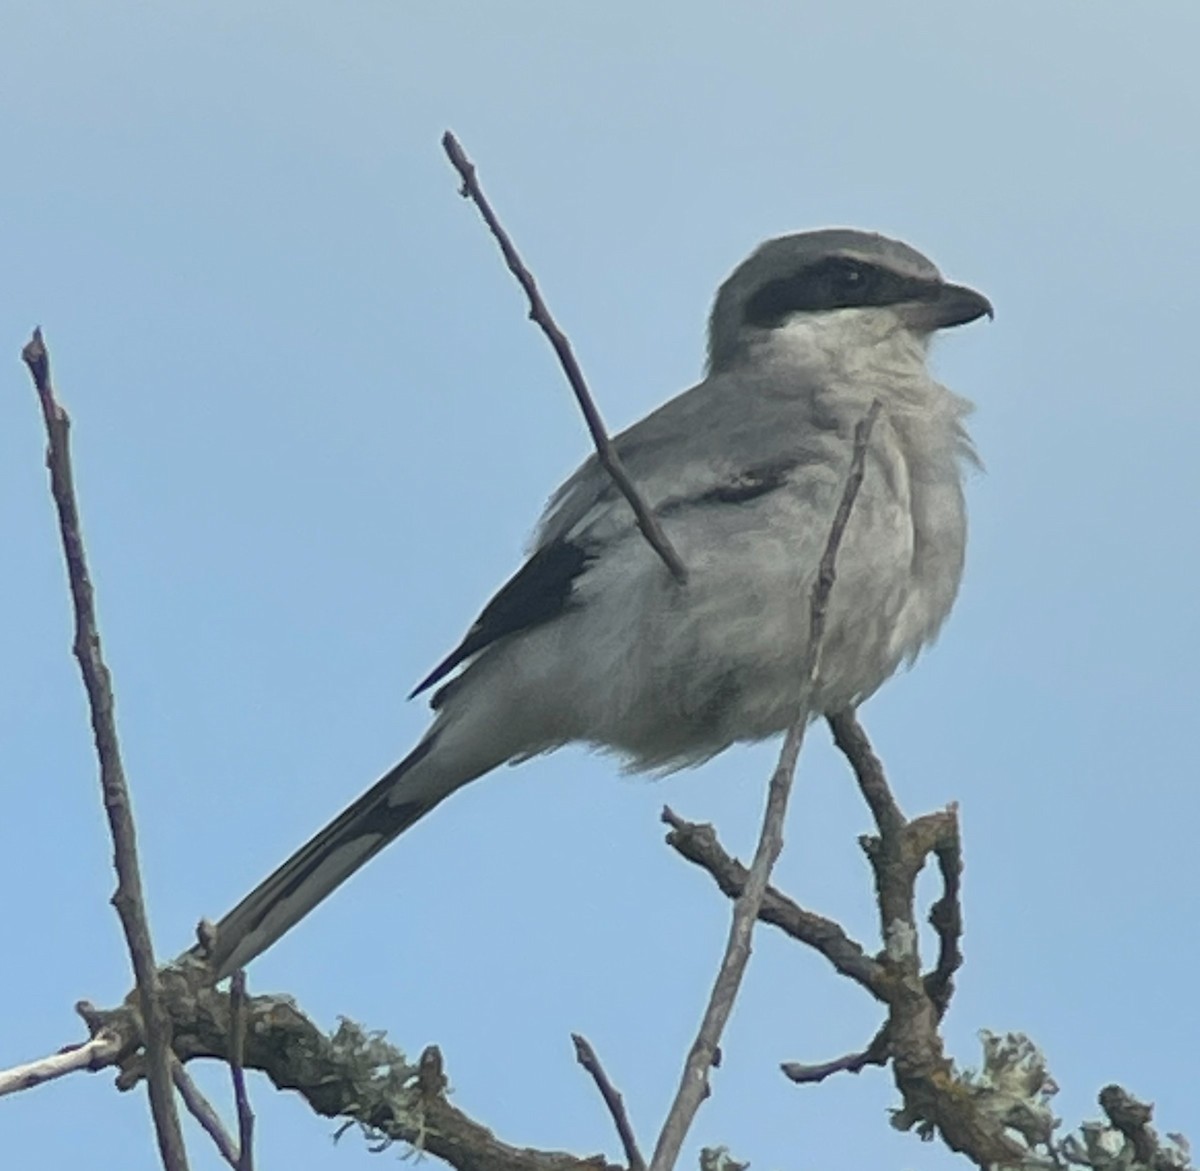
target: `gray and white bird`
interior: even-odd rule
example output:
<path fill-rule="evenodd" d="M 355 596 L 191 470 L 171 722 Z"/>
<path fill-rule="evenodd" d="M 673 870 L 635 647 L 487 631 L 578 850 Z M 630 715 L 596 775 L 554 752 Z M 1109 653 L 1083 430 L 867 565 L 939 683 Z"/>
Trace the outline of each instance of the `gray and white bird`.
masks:
<path fill-rule="evenodd" d="M 711 313 L 706 377 L 615 438 L 621 459 L 689 571 L 686 583 L 677 582 L 636 527 L 630 507 L 593 456 L 551 498 L 523 567 L 497 592 L 455 650 L 417 686 L 414 695 L 435 685 L 432 725 L 408 755 L 238 904 L 219 924 L 207 959 L 220 978 L 259 955 L 386 845 L 458 788 L 502 765 L 577 741 L 616 753 L 629 769 L 666 771 L 700 763 L 732 745 L 778 734 L 795 718 L 812 585 L 852 456 L 854 429 L 877 397 L 883 403 L 867 448 L 865 476 L 842 540 L 811 708 L 815 716 L 859 703 L 936 636 L 954 601 L 963 568 L 966 530 L 962 475 L 975 456 L 963 423 L 971 405 L 931 378 L 926 355 L 933 333 L 993 313 L 985 296 L 945 281 L 931 261 L 907 245 L 876 234 L 831 228 L 766 241 L 721 284 Z"/>

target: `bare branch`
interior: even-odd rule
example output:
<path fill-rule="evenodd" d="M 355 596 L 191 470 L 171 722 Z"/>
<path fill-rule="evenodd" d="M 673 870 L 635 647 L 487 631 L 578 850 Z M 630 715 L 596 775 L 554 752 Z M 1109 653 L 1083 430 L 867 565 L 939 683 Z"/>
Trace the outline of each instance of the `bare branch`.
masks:
<path fill-rule="evenodd" d="M 631 479 L 609 437 L 569 341 L 552 316 L 529 269 L 525 265 L 483 192 L 477 178 L 475 167 L 452 132 L 446 130 L 442 140 L 443 149 L 462 179 L 461 195 L 475 203 L 502 253 L 507 266 L 527 296 L 530 307 L 529 318 L 539 326 L 554 350 L 582 411 L 600 462 L 630 505 L 642 534 L 680 584 L 687 583 L 687 570 L 654 514 Z"/>
<path fill-rule="evenodd" d="M 881 761 L 875 753 L 865 732 L 852 710 L 830 715 L 827 720 L 836 745 L 851 764 L 861 791 L 871 811 L 880 834 L 898 833 L 906 820 L 888 784 Z"/>
<path fill-rule="evenodd" d="M 56 398 L 51 378 L 49 356 L 39 327 L 21 354 L 31 373 L 43 413 L 48 439 L 47 461 L 74 608 L 75 623 L 74 653 L 78 661 L 88 699 L 105 809 L 113 842 L 118 885 L 112 900 L 121 921 L 136 978 L 138 998 L 144 1020 L 149 1069 L 148 1089 L 160 1154 L 166 1171 L 187 1171 L 187 1159 L 174 1094 L 170 1064 L 170 1023 L 159 1002 L 157 968 L 146 914 L 136 847 L 136 834 L 117 736 L 110 674 L 103 658 L 73 482 L 69 442 L 69 417 Z"/>
<path fill-rule="evenodd" d="M 801 686 L 796 718 L 785 734 L 779 760 L 770 782 L 760 838 L 742 891 L 735 901 L 728 941 L 699 1030 L 686 1060 L 681 1082 L 665 1121 L 650 1164 L 650 1171 L 671 1171 L 691 1123 L 708 1090 L 708 1074 L 749 960 L 753 927 L 762 909 L 771 871 L 783 845 L 782 830 L 798 757 L 811 714 L 811 697 L 818 674 L 828 599 L 835 581 L 836 557 L 864 475 L 869 437 L 882 405 L 877 398 L 855 428 L 853 449 L 845 485 L 833 519 L 811 596 L 809 636 L 799 672 Z"/>
<path fill-rule="evenodd" d="M 802 907 L 772 886 L 768 886 L 759 913 L 759 920 L 777 927 L 793 938 L 822 954 L 839 973 L 852 979 L 881 1001 L 886 1000 L 883 984 L 885 974 L 882 966 L 836 922 Z M 673 828 L 666 838 L 667 843 L 685 858 L 708 872 L 726 896 L 735 899 L 744 891 L 747 874 L 746 868 L 724 850 L 711 825 L 692 823 L 681 818 L 668 807 L 663 807 L 662 820 Z"/>
<path fill-rule="evenodd" d="M 95 1070 L 113 1064 L 119 1056 L 122 1044 L 120 1037 L 102 1030 L 87 1042 L 67 1047 L 52 1055 L 0 1071 L 0 1096 L 23 1091 L 79 1070 Z"/>
<path fill-rule="evenodd" d="M 609 1080 L 591 1044 L 582 1035 L 573 1033 L 572 1038 L 578 1063 L 590 1074 L 608 1108 L 619 1136 L 630 1171 L 645 1171 L 645 1162 L 638 1145 L 620 1093 Z"/>
<path fill-rule="evenodd" d="M 781 1064 L 781 1071 L 791 1080 L 800 1084 L 812 1084 L 819 1083 L 838 1073 L 847 1072 L 857 1074 L 869 1065 L 880 1066 L 886 1065 L 890 1055 L 890 1048 L 886 1024 L 876 1035 L 865 1049 L 825 1063 L 807 1065 L 797 1062 L 786 1062 Z"/>
<path fill-rule="evenodd" d="M 953 977 L 964 962 L 960 944 L 963 927 L 960 897 L 961 876 L 963 865 L 960 839 L 957 826 L 957 806 L 952 805 L 949 811 L 955 815 L 953 831 L 946 834 L 934 847 L 943 884 L 943 894 L 931 908 L 928 920 L 938 935 L 939 951 L 934 970 L 925 976 L 926 991 L 938 1011 L 939 1017 L 944 1016 L 954 991 Z"/>
<path fill-rule="evenodd" d="M 230 998 L 231 1028 L 230 1053 L 230 1069 L 234 1092 L 239 1131 L 237 1171 L 253 1171 L 253 1140 L 254 1118 L 247 1091 L 244 1068 L 246 979 L 244 971 L 240 969 L 231 977 Z"/>
<path fill-rule="evenodd" d="M 172 1073 L 175 1086 L 189 1112 L 202 1128 L 212 1139 L 220 1155 L 235 1171 L 239 1171 L 239 1154 L 236 1143 L 225 1127 L 216 1110 L 203 1094 L 177 1058 L 172 1056 Z"/>

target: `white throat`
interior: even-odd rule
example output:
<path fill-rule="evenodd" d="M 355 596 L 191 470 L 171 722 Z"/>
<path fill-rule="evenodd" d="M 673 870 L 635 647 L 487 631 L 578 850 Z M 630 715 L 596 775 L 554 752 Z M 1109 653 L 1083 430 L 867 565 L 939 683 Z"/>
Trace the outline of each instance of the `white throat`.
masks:
<path fill-rule="evenodd" d="M 760 336 L 754 348 L 755 359 L 777 362 L 813 375 L 823 384 L 852 382 L 886 378 L 890 385 L 915 379 L 925 383 L 929 378 L 927 369 L 928 335 L 915 334 L 888 308 L 852 309 L 794 314 L 781 325 Z"/>

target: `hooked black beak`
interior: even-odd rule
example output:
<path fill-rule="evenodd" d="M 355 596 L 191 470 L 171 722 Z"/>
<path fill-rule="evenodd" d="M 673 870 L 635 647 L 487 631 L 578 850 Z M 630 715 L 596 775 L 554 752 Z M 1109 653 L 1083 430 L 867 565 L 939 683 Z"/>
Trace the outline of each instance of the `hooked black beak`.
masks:
<path fill-rule="evenodd" d="M 921 297 L 898 307 L 907 324 L 914 330 L 927 333 L 968 323 L 985 315 L 990 319 L 994 318 L 993 306 L 985 296 L 969 287 L 942 282 L 931 282 Z"/>

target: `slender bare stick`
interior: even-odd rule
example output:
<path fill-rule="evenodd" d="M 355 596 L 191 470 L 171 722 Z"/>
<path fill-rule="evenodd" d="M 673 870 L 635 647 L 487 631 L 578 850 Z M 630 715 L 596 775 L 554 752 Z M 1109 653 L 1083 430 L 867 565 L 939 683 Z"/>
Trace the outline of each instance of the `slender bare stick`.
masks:
<path fill-rule="evenodd" d="M 239 1158 L 237 1164 L 238 1171 L 253 1171 L 253 1141 L 254 1115 L 250 1104 L 245 1081 L 244 1062 L 246 1020 L 246 983 L 244 970 L 239 969 L 232 976 L 230 990 L 230 1017 L 231 1023 L 230 1066 L 235 1098 L 239 1129 Z"/>
<path fill-rule="evenodd" d="M 793 938 L 823 955 L 840 974 L 855 981 L 877 999 L 886 1003 L 888 991 L 885 968 L 836 922 L 804 908 L 772 886 L 768 886 L 759 912 L 760 921 L 777 927 Z M 681 856 L 708 872 L 728 898 L 735 899 L 744 891 L 748 872 L 742 864 L 725 851 L 712 826 L 687 822 L 668 807 L 664 807 L 661 820 L 672 827 L 665 840 Z"/>
<path fill-rule="evenodd" d="M 791 1081 L 802 1084 L 819 1083 L 840 1072 L 859 1073 L 869 1065 L 885 1066 L 890 1055 L 888 1027 L 886 1023 L 878 1032 L 866 1049 L 820 1064 L 805 1064 L 797 1062 L 783 1062 L 780 1069 Z"/>
<path fill-rule="evenodd" d="M 121 1038 L 103 1031 L 86 1042 L 68 1047 L 52 1055 L 0 1071 L 0 1096 L 25 1090 L 82 1069 L 98 1069 L 109 1065 L 119 1052 L 122 1045 Z"/>
<path fill-rule="evenodd" d="M 114 847 L 114 861 L 118 882 L 112 901 L 120 919 L 131 958 L 145 1030 L 149 1096 L 161 1158 L 167 1171 L 187 1171 L 187 1159 L 176 1105 L 170 1066 L 171 1024 L 160 1002 L 158 973 L 146 914 L 136 847 L 136 834 L 117 736 L 110 674 L 102 656 L 94 603 L 74 489 L 69 444 L 69 417 L 56 398 L 51 380 L 49 356 L 39 328 L 21 354 L 30 371 L 41 404 L 48 438 L 47 461 L 75 614 L 74 654 L 78 660 L 88 700 L 104 803 Z"/>
<path fill-rule="evenodd" d="M 443 149 L 462 179 L 461 194 L 475 203 L 502 253 L 507 266 L 529 299 L 531 318 L 541 329 L 554 349 L 583 414 L 600 462 L 630 505 L 642 534 L 680 584 L 687 581 L 687 570 L 652 511 L 635 486 L 609 437 L 569 341 L 552 316 L 529 269 L 523 263 L 514 245 L 480 187 L 474 166 L 451 131 L 446 131 L 442 140 Z"/>
<path fill-rule="evenodd" d="M 177 1058 L 172 1059 L 172 1071 L 174 1083 L 186 1107 L 202 1128 L 212 1139 L 220 1155 L 235 1171 L 239 1171 L 239 1154 L 236 1143 L 225 1127 L 214 1107 L 208 1101 Z"/>
<path fill-rule="evenodd" d="M 937 933 L 939 941 L 938 956 L 934 970 L 924 978 L 926 991 L 941 1016 L 945 1014 L 954 991 L 953 977 L 964 962 L 961 946 L 963 919 L 960 895 L 963 864 L 961 847 L 956 820 L 952 829 L 934 849 L 943 883 L 943 893 L 930 910 L 928 920 Z M 957 805 L 951 805 L 948 811 L 957 815 Z"/>
<path fill-rule="evenodd" d="M 868 442 L 882 404 L 877 398 L 855 428 L 852 457 L 843 492 L 836 510 L 811 596 L 809 637 L 800 671 L 802 691 L 795 720 L 787 730 L 776 769 L 771 777 L 761 833 L 745 885 L 734 905 L 729 937 L 702 1022 L 686 1061 L 681 1081 L 658 1140 L 648 1171 L 671 1171 L 696 1113 L 707 1092 L 709 1071 L 749 960 L 752 931 L 760 912 L 772 869 L 783 845 L 782 829 L 797 762 L 811 712 L 811 696 L 818 673 L 828 600 L 835 580 L 837 554 L 863 479 Z"/>
<path fill-rule="evenodd" d="M 881 836 L 897 836 L 902 832 L 907 821 L 892 792 L 880 761 L 853 710 L 831 713 L 827 718 L 835 743 L 852 765 L 861 791 L 870 809 Z"/>
<path fill-rule="evenodd" d="M 591 1075 L 610 1113 L 618 1133 L 630 1171 L 645 1171 L 645 1162 L 638 1145 L 620 1093 L 609 1080 L 591 1044 L 582 1035 L 573 1033 L 572 1038 L 578 1063 Z"/>

